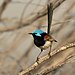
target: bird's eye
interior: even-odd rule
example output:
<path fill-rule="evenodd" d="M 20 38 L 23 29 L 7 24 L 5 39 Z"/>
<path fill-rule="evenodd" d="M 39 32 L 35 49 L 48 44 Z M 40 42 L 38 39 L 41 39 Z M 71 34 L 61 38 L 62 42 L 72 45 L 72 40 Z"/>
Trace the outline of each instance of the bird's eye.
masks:
<path fill-rule="evenodd" d="M 42 36 L 38 33 L 35 33 L 36 36 L 40 36 L 40 37 Z"/>
<path fill-rule="evenodd" d="M 35 34 L 37 34 L 36 32 Z"/>

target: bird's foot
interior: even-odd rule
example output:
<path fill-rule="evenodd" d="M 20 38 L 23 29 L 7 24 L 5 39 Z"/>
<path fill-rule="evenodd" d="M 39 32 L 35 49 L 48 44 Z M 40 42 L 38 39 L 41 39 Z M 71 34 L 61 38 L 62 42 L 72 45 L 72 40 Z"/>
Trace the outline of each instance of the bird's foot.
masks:
<path fill-rule="evenodd" d="M 39 65 L 39 61 L 38 63 L 39 59 L 38 56 L 36 61 Z"/>
<path fill-rule="evenodd" d="M 48 53 L 49 58 L 52 56 L 50 55 L 52 54 Z"/>

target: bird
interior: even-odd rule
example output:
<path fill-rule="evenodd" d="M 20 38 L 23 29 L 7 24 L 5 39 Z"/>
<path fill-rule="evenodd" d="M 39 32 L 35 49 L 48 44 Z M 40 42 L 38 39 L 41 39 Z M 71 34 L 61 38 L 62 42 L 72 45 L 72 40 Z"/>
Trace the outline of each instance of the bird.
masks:
<path fill-rule="evenodd" d="M 33 33 L 28 33 L 31 34 L 33 36 L 34 40 L 34 44 L 41 49 L 41 51 L 38 56 L 36 62 L 39 60 L 39 57 L 42 51 L 48 49 L 46 48 L 50 47 L 53 41 L 56 42 L 57 42 L 52 36 L 42 30 L 38 29 L 32 32 Z M 49 54 L 50 56 L 50 51 Z"/>

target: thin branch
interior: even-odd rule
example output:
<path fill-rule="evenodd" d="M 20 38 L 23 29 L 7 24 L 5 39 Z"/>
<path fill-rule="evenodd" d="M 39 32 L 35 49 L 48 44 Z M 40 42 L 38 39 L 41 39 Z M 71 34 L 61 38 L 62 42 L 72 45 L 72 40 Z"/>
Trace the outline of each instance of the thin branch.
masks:
<path fill-rule="evenodd" d="M 20 26 L 19 24 L 15 25 L 8 25 L 6 29 L 4 26 L 0 26 L 0 32 L 4 32 L 11 31 L 22 28 L 22 27 L 27 26 L 31 24 L 40 18 L 46 15 L 47 13 L 46 9 L 47 10 L 45 7 L 44 10 L 42 10 L 39 12 L 35 14 L 33 14 L 31 18 L 27 20 L 25 20 Z M 51 2 L 53 3 L 53 10 L 57 8 L 60 4 L 61 4 L 66 0 L 60 0 L 55 3 Z M 19 23 L 19 22 L 18 21 L 18 23 Z"/>
<path fill-rule="evenodd" d="M 16 3 L 17 5 L 17 3 L 28 4 L 30 2 L 26 2 L 16 1 L 12 1 L 12 3 Z M 32 3 L 29 5 L 34 5 L 44 7 L 44 5 L 42 4 L 36 3 Z"/>
<path fill-rule="evenodd" d="M 1 17 L 8 4 L 12 1 L 10 0 L 4 0 L 3 4 L 0 6 L 0 20 L 1 18 Z"/>
<path fill-rule="evenodd" d="M 24 7 L 24 9 L 21 16 L 19 24 L 20 26 L 22 23 L 23 17 L 25 12 L 28 7 L 32 2 L 34 0 L 30 0 Z"/>
<path fill-rule="evenodd" d="M 73 43 L 71 43 L 67 45 L 63 46 L 57 50 L 54 50 L 52 53 L 52 57 L 50 58 L 49 59 L 48 55 L 44 56 L 45 57 L 40 58 L 38 62 L 39 62 L 39 64 L 35 63 L 24 71 L 21 72 L 17 75 L 45 75 L 50 72 L 57 68 L 65 63 L 65 60 L 66 62 L 68 58 L 69 59 L 71 57 L 75 50 L 72 48 L 75 47 L 75 42 Z M 70 49 L 69 50 L 69 48 L 70 48 Z M 57 51 L 57 52 L 56 53 L 56 51 Z M 60 56 L 62 57 L 59 57 Z"/>

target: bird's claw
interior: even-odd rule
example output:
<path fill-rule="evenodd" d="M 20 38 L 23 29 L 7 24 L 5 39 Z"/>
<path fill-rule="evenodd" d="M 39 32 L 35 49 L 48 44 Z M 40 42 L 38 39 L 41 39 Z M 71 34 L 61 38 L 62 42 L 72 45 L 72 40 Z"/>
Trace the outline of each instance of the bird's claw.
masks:
<path fill-rule="evenodd" d="M 36 61 L 39 65 L 39 61 L 38 63 L 39 59 L 38 56 Z"/>
<path fill-rule="evenodd" d="M 49 58 L 52 56 L 50 55 L 52 54 L 48 53 Z"/>

